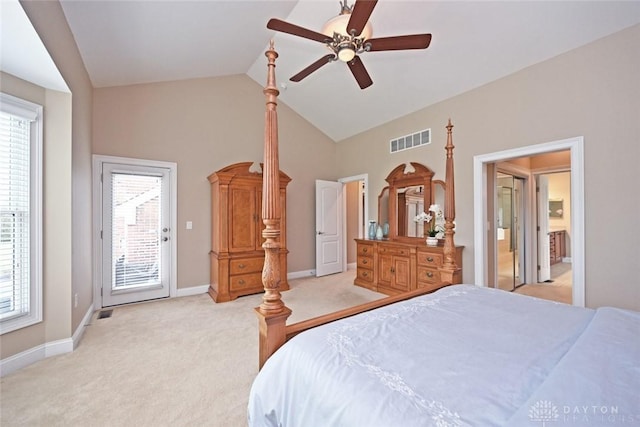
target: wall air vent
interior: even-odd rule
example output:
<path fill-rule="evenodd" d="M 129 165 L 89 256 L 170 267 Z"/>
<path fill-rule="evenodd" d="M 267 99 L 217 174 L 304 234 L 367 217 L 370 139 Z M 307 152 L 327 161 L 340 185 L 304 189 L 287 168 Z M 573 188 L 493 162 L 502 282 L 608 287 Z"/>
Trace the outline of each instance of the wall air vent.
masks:
<path fill-rule="evenodd" d="M 404 136 L 390 140 L 390 152 L 393 153 L 429 144 L 431 143 L 430 135 L 431 135 L 430 129 L 426 129 L 409 135 Z"/>

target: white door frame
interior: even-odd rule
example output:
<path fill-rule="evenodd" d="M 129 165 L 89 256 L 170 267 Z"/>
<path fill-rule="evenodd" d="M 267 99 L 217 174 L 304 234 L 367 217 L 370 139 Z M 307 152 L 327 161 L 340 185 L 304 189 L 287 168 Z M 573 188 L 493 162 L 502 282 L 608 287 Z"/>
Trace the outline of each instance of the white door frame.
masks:
<path fill-rule="evenodd" d="M 93 302 L 94 308 L 99 309 L 103 308 L 101 295 L 103 266 L 102 259 L 102 240 L 101 236 L 102 224 L 102 195 L 101 174 L 103 163 L 117 163 L 125 165 L 156 167 L 166 168 L 170 170 L 169 191 L 170 195 L 171 229 L 176 231 L 170 241 L 170 255 L 171 261 L 169 279 L 169 298 L 174 298 L 177 294 L 177 179 L 177 163 L 151 160 L 99 155 L 92 155 L 93 180 L 92 178 L 93 189 Z"/>
<path fill-rule="evenodd" d="M 488 234 L 485 230 L 494 230 L 493 222 L 487 218 L 487 164 L 556 151 L 570 150 L 571 168 L 571 230 L 572 234 L 571 243 L 572 265 L 572 302 L 574 306 L 585 307 L 585 240 L 584 217 L 584 137 L 580 136 L 572 138 L 481 155 L 474 156 L 474 261 L 475 285 L 480 286 L 487 286 L 488 280 L 488 241 Z"/>
<path fill-rule="evenodd" d="M 359 239 L 366 236 L 366 228 L 369 221 L 369 216 L 368 195 L 369 189 L 368 178 L 368 174 L 363 174 L 346 177 L 338 179 L 338 181 L 344 184 L 355 181 L 363 181 L 362 197 L 363 197 L 364 212 L 360 212 L 361 208 L 359 202 L 359 216 L 364 217 L 363 226 L 358 232 Z M 344 257 L 343 258 L 343 267 L 342 272 L 347 271 L 347 250 L 346 229 L 347 219 L 346 192 L 343 191 L 343 205 L 345 208 L 343 212 L 343 239 L 342 244 Z"/>
<path fill-rule="evenodd" d="M 537 218 L 538 230 L 537 234 L 538 250 L 538 263 L 539 267 L 537 281 L 541 283 L 549 280 L 551 276 L 550 261 L 550 245 L 548 231 L 549 233 L 548 204 L 548 178 L 542 174 L 537 174 L 535 177 L 536 187 L 540 189 L 537 192 Z"/>

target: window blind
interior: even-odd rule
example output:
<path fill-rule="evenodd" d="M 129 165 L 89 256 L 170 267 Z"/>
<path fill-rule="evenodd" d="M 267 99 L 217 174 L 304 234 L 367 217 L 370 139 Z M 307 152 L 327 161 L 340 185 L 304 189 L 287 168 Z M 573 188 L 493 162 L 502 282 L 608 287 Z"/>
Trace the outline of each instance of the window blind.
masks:
<path fill-rule="evenodd" d="M 0 112 L 0 320 L 26 315 L 30 313 L 30 273 L 31 269 L 30 258 L 31 245 L 30 214 L 30 202 L 31 152 L 30 122 L 34 119 L 33 113 L 24 111 L 22 115 L 20 109 L 14 109 L 19 115 L 7 112 L 7 108 Z"/>
<path fill-rule="evenodd" d="M 162 177 L 147 175 L 139 175 L 117 172 L 112 174 L 112 266 L 113 272 L 112 289 L 122 289 L 132 287 L 147 286 L 160 284 L 159 272 L 161 267 L 161 242 L 160 244 Z"/>

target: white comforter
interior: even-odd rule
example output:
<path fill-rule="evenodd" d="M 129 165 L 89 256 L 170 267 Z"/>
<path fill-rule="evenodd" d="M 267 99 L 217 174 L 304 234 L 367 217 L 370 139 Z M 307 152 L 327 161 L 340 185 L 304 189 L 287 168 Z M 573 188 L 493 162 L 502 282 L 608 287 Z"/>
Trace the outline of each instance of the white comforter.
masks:
<path fill-rule="evenodd" d="M 620 319 L 608 319 L 591 309 L 582 309 L 500 291 L 467 285 L 457 285 L 420 297 L 310 330 L 294 338 L 269 359 L 255 380 L 251 390 L 248 415 L 250 426 L 310 427 L 317 426 L 484 426 L 541 425 L 540 421 L 551 421 L 554 406 L 559 420 L 566 405 L 614 405 L 630 417 L 638 414 L 639 368 L 638 328 L 640 321 L 636 313 L 608 309 L 617 317 L 622 316 L 636 323 L 611 341 L 611 331 L 621 330 L 610 324 Z M 574 382 L 583 377 L 594 378 L 590 384 L 588 380 Z M 599 400 L 605 394 L 611 398 Z"/>

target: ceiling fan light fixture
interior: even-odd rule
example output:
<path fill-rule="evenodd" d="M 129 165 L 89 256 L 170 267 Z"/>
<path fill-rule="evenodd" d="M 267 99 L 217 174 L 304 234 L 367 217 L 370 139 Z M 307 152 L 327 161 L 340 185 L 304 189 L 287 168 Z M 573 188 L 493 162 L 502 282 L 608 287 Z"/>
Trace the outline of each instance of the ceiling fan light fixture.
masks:
<path fill-rule="evenodd" d="M 346 45 L 339 48 L 337 54 L 339 60 L 345 62 L 349 62 L 355 57 L 356 53 L 352 46 L 348 45 Z"/>
<path fill-rule="evenodd" d="M 350 36 L 347 31 L 347 25 L 351 16 L 350 14 L 346 13 L 337 16 L 331 19 L 324 24 L 322 28 L 321 33 L 333 38 L 335 33 L 339 34 L 343 36 Z M 370 39 L 373 33 L 371 24 L 368 21 L 358 38 L 365 40 Z"/>

